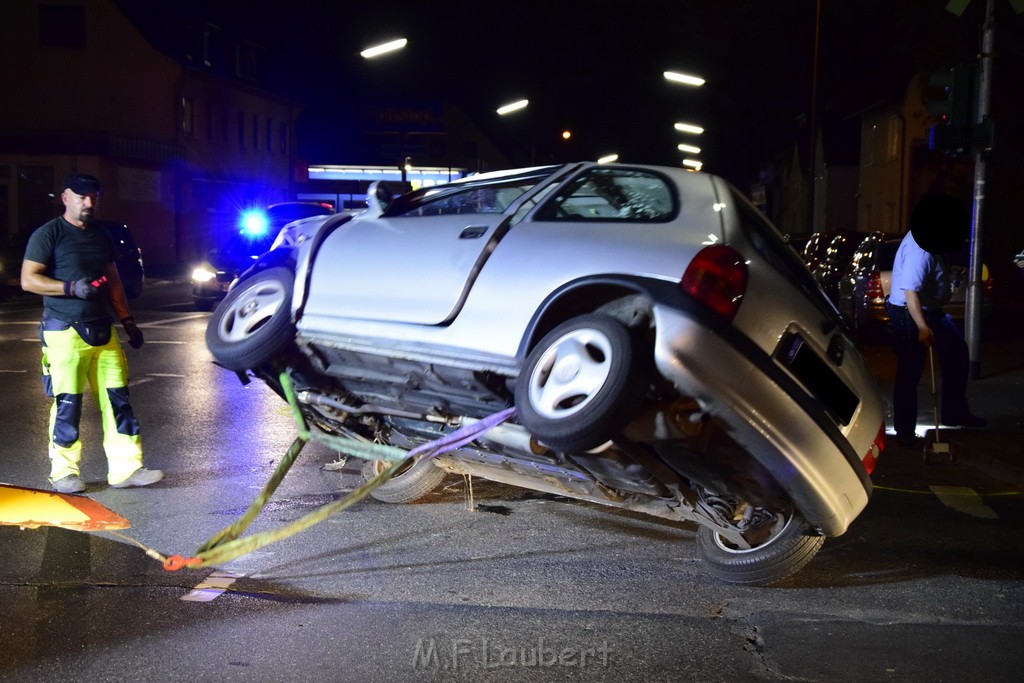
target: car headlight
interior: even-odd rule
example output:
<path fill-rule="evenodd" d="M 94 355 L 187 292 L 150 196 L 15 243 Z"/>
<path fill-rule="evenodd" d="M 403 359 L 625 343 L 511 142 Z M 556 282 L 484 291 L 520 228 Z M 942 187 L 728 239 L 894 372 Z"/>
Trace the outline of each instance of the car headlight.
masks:
<path fill-rule="evenodd" d="M 206 283 L 216 278 L 216 272 L 213 270 L 205 266 L 199 266 L 192 271 L 192 280 L 201 283 Z"/>

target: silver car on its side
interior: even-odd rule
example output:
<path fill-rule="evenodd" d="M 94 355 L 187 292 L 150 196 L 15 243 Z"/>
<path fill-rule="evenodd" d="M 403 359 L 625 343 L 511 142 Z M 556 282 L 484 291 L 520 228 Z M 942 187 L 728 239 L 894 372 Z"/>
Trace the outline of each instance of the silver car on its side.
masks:
<path fill-rule="evenodd" d="M 409 462 L 374 495 L 383 500 L 406 501 L 426 495 L 450 471 L 699 524 L 698 541 L 712 575 L 729 582 L 757 584 L 776 582 L 808 563 L 825 537 L 841 535 L 869 502 L 871 469 L 884 445 L 884 404 L 876 384 L 832 307 L 780 233 L 734 188 L 716 176 L 664 167 L 576 163 L 482 174 L 393 198 L 376 187 L 364 214 L 309 218 L 285 226 L 272 248 L 241 276 L 209 321 L 206 343 L 218 364 L 237 372 L 252 372 L 280 393 L 279 372 L 288 373 L 308 421 L 325 431 L 410 448 L 513 406 L 516 416 L 472 442 L 431 460 Z M 370 461 L 363 474 L 379 472 L 384 464 Z"/>

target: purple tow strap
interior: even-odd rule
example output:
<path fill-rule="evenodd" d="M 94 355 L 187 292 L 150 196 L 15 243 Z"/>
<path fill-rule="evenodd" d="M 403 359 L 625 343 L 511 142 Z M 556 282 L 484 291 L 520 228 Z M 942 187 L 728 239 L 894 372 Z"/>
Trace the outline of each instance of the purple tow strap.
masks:
<path fill-rule="evenodd" d="M 468 444 L 482 434 L 501 423 L 511 418 L 515 413 L 515 407 L 510 407 L 480 420 L 475 423 L 461 427 L 453 432 L 433 441 L 419 446 L 409 451 L 408 457 L 422 456 L 426 460 Z"/>

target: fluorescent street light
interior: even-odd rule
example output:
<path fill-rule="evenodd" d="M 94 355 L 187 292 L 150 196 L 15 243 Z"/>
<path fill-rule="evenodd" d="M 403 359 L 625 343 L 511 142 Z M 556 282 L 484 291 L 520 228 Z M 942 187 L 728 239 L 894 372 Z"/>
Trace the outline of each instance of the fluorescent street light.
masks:
<path fill-rule="evenodd" d="M 612 154 L 601 157 L 597 161 L 597 163 L 602 164 L 611 163 L 617 161 L 619 157 L 617 154 Z"/>
<path fill-rule="evenodd" d="M 360 54 L 363 58 L 369 59 L 404 48 L 407 44 L 407 39 L 401 38 L 363 50 Z"/>
<path fill-rule="evenodd" d="M 525 108 L 529 102 L 526 98 L 500 107 L 495 111 L 500 115 L 505 115 Z"/>
<path fill-rule="evenodd" d="M 699 77 L 670 71 L 666 71 L 664 74 L 665 79 L 672 82 L 699 87 L 705 83 L 704 79 Z"/>
<path fill-rule="evenodd" d="M 693 159 L 684 159 L 682 163 L 684 167 L 685 166 L 693 169 L 697 171 L 701 170 L 702 166 L 703 165 L 701 161 Z"/>
<path fill-rule="evenodd" d="M 704 132 L 704 128 L 696 125 L 684 123 L 675 123 L 674 126 L 675 130 L 688 133 L 697 134 L 701 134 Z"/>
<path fill-rule="evenodd" d="M 676 148 L 680 151 L 692 154 L 701 154 L 701 149 L 695 146 L 683 144 L 679 144 Z"/>

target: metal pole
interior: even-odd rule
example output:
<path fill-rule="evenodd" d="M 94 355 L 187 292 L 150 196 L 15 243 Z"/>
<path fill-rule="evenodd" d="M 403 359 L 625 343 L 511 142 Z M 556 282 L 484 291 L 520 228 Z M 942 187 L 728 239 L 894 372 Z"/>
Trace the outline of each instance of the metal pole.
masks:
<path fill-rule="evenodd" d="M 982 224 L 986 179 L 986 161 L 984 152 L 976 149 L 974 153 L 974 197 L 972 210 L 971 243 L 965 318 L 965 330 L 969 352 L 969 372 L 972 379 L 981 378 L 980 353 L 982 298 Z M 992 76 L 992 60 L 994 49 L 994 0 L 986 0 L 986 12 L 983 28 L 980 60 L 981 64 L 976 118 L 975 123 L 982 123 L 989 118 Z"/>

